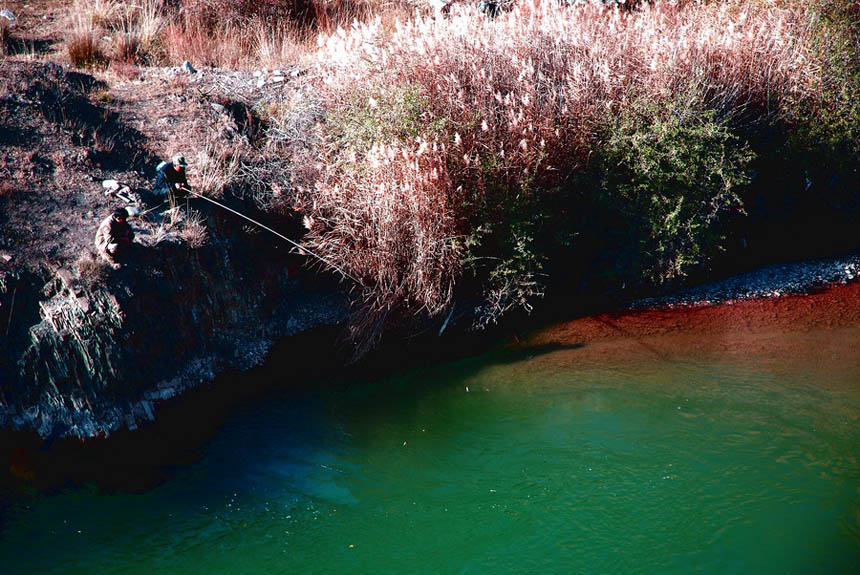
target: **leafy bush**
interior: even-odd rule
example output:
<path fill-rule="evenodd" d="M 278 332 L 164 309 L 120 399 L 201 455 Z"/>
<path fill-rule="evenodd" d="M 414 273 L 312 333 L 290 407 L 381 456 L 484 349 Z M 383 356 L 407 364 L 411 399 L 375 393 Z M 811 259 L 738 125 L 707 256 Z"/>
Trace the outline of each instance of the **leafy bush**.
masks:
<path fill-rule="evenodd" d="M 821 172 L 822 168 L 838 172 L 849 178 L 848 173 L 853 172 L 855 178 L 860 156 L 860 4 L 843 0 L 827 0 L 814 5 L 816 18 L 812 21 L 811 47 L 812 56 L 822 69 L 818 89 L 813 93 L 800 94 L 786 112 L 788 122 L 796 128 L 792 130 L 793 153 L 808 156 L 803 163 L 814 172 Z"/>
<path fill-rule="evenodd" d="M 597 148 L 599 176 L 603 201 L 620 214 L 618 230 L 626 233 L 627 243 L 637 256 L 633 261 L 633 277 L 641 275 L 657 283 L 683 275 L 686 267 L 698 263 L 718 246 L 718 234 L 715 226 L 720 216 L 733 208 L 741 209 L 737 189 L 750 181 L 746 172 L 754 154 L 730 130 L 725 120 L 719 120 L 713 110 L 704 109 L 691 98 L 664 101 L 635 102 L 605 126 L 605 134 Z"/>

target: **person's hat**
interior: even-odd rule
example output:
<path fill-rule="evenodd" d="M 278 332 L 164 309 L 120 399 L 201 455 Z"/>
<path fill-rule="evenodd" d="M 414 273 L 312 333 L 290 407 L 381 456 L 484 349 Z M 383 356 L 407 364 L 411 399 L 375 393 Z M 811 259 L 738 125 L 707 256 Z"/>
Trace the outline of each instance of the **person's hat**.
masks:
<path fill-rule="evenodd" d="M 184 156 L 180 155 L 178 155 L 173 158 L 173 163 L 178 166 L 185 167 L 188 165 Z"/>

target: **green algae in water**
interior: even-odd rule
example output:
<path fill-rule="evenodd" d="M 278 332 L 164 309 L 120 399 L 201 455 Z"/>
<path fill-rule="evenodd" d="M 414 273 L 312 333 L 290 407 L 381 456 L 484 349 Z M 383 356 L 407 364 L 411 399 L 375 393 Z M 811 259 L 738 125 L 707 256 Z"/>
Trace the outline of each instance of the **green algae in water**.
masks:
<path fill-rule="evenodd" d="M 149 493 L 101 495 L 85 488 L 37 498 L 8 520 L 0 537 L 0 573 L 576 573 L 580 572 L 741 573 L 852 572 L 860 562 L 860 469 L 857 462 L 860 365 L 821 370 L 828 362 L 813 362 L 810 369 L 779 369 L 780 357 L 760 361 L 729 361 L 639 356 L 607 363 L 581 360 L 573 348 L 536 356 L 504 351 L 378 382 L 354 382 L 346 392 L 288 393 L 237 412 L 205 448 L 203 458 Z"/>

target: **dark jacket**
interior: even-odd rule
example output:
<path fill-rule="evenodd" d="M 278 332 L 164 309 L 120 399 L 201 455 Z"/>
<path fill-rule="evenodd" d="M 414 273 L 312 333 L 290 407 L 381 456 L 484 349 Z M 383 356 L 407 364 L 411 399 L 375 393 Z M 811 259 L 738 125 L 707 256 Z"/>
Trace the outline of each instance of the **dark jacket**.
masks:
<path fill-rule="evenodd" d="M 162 162 L 156 169 L 156 180 L 155 185 L 156 189 L 175 189 L 175 184 L 179 184 L 187 188 L 188 184 L 186 170 L 178 171 L 172 162 Z"/>

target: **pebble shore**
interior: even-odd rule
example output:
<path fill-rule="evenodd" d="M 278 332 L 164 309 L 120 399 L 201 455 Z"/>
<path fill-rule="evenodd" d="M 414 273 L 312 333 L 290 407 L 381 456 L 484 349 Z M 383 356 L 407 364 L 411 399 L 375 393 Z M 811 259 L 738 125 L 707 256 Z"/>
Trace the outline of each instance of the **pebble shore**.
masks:
<path fill-rule="evenodd" d="M 860 278 L 860 252 L 851 255 L 834 258 L 773 265 L 680 291 L 670 295 L 639 300 L 630 305 L 630 309 L 686 307 L 695 306 L 729 304 L 741 301 L 804 294 L 822 288 L 835 285 L 843 285 Z"/>

